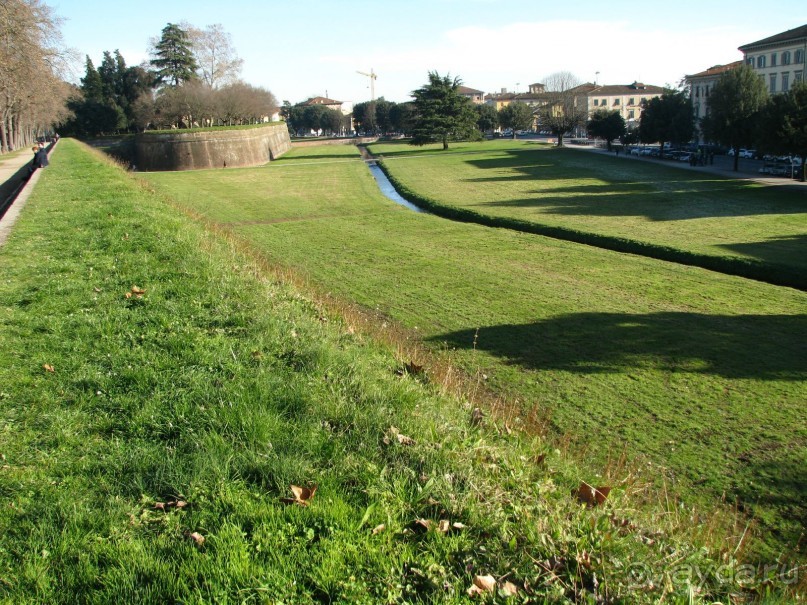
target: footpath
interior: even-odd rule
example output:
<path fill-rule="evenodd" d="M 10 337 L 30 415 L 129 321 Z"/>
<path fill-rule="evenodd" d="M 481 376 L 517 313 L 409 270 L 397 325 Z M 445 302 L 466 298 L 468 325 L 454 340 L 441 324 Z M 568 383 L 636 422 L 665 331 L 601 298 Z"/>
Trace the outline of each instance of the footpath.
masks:
<path fill-rule="evenodd" d="M 28 166 L 33 162 L 33 154 L 31 150 L 22 150 L 21 152 L 0 156 L 0 246 L 5 242 L 18 216 L 40 176 L 41 169 L 37 170 L 26 180 Z M 53 143 L 48 149 L 49 156 L 57 143 Z"/>

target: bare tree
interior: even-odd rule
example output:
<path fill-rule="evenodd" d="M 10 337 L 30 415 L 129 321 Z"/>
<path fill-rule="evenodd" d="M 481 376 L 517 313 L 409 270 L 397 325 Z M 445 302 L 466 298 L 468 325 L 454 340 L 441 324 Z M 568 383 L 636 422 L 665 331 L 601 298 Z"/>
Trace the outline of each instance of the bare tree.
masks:
<path fill-rule="evenodd" d="M 70 88 L 63 86 L 56 73 L 63 71 L 62 64 L 66 54 L 60 50 L 61 38 L 58 27 L 59 21 L 54 15 L 51 8 L 39 0 L 1 0 L 0 5 L 0 153 L 29 144 L 40 134 L 64 117 L 64 104 Z"/>
<path fill-rule="evenodd" d="M 539 112 L 541 126 L 550 130 L 558 139 L 558 146 L 562 146 L 564 134 L 586 125 L 588 116 L 587 103 L 587 97 L 581 89 L 581 83 L 579 79 L 569 72 L 555 72 L 543 80 L 545 83 L 544 104 Z"/>
<path fill-rule="evenodd" d="M 204 30 L 190 27 L 188 31 L 193 53 L 196 59 L 202 80 L 213 89 L 238 81 L 244 61 L 238 57 L 232 43 L 230 34 L 226 32 L 221 24 L 208 25 Z"/>

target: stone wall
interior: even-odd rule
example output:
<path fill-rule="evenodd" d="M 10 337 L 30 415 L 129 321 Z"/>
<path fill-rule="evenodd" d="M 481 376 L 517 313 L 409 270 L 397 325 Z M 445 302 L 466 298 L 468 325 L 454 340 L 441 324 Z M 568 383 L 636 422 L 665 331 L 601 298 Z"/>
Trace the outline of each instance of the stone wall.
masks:
<path fill-rule="evenodd" d="M 360 145 L 373 143 L 378 141 L 379 137 L 349 137 L 325 139 L 299 140 L 296 139 L 291 143 L 292 147 L 306 147 L 326 145 Z"/>
<path fill-rule="evenodd" d="M 252 166 L 264 164 L 279 157 L 290 149 L 291 145 L 286 123 L 273 123 L 258 128 L 185 132 L 179 131 L 163 134 L 147 133 L 136 135 L 136 145 L 135 164 L 138 171 L 169 171 Z"/>

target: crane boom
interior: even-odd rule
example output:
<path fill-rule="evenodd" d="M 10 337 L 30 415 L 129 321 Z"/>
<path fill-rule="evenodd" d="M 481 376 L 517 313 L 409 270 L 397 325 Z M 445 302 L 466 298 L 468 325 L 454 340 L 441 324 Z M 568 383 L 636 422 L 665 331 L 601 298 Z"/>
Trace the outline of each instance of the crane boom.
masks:
<path fill-rule="evenodd" d="M 371 67 L 370 73 L 365 72 L 357 70 L 358 74 L 368 77 L 370 79 L 371 101 L 374 102 L 375 100 L 375 96 L 374 83 L 378 76 Z"/>

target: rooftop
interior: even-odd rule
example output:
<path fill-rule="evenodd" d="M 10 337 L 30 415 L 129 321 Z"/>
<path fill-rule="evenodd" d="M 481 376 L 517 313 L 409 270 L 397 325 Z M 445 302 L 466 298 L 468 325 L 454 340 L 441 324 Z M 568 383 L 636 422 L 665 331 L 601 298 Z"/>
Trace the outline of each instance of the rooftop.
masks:
<path fill-rule="evenodd" d="M 717 76 L 742 65 L 743 61 L 739 60 L 728 64 L 712 66 L 706 70 L 698 73 L 686 76 L 686 79 L 701 77 Z"/>
<path fill-rule="evenodd" d="M 305 105 L 341 105 L 343 102 L 319 96 L 311 98 L 304 102 Z"/>
<path fill-rule="evenodd" d="M 804 39 L 807 40 L 807 24 L 801 26 L 748 44 L 743 45 L 738 48 L 741 52 L 745 52 L 754 48 L 757 47 L 795 41 Z"/>

